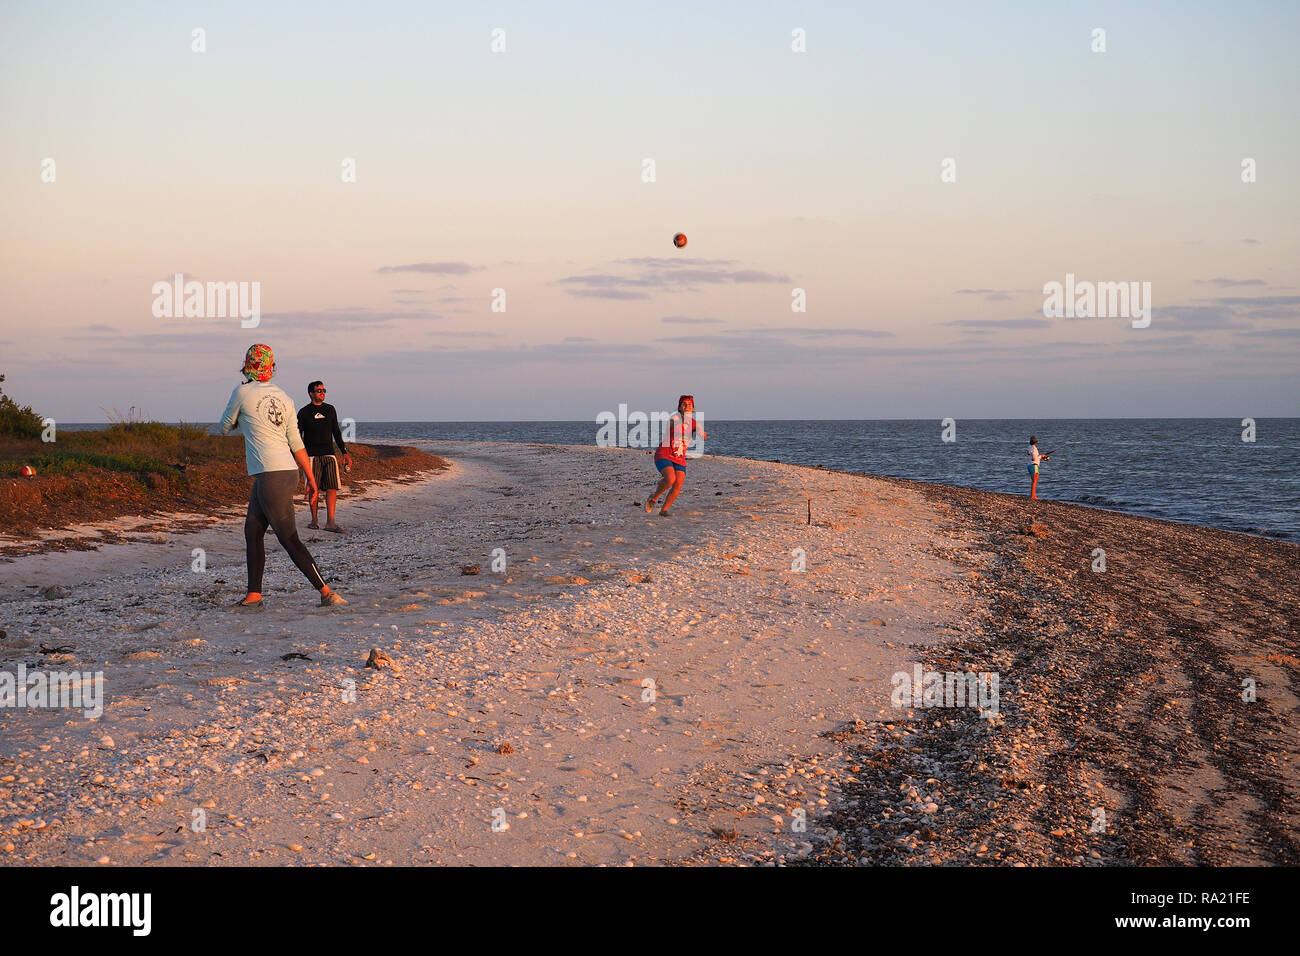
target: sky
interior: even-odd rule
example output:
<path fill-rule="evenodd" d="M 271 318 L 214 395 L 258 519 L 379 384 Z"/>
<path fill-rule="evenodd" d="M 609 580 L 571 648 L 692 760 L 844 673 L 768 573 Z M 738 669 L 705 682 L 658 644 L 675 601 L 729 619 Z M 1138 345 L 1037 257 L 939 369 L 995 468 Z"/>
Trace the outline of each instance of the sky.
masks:
<path fill-rule="evenodd" d="M 115 410 L 161 420 L 216 421 L 252 342 L 275 349 L 278 382 L 300 404 L 310 380 L 323 379 L 340 415 L 361 420 L 592 420 L 603 411 L 671 409 L 688 392 L 705 418 L 1273 417 L 1300 413 L 1300 3 L 950 3 L 450 3 L 67 3 L 0 3 L 0 368 L 6 393 L 59 421 L 102 421 Z M 1045 284 L 1078 281 L 1151 283 L 1151 319 L 1044 317 Z M 155 284 L 180 274 L 197 283 L 258 283 L 259 326 L 242 329 L 239 317 L 159 314 Z"/>

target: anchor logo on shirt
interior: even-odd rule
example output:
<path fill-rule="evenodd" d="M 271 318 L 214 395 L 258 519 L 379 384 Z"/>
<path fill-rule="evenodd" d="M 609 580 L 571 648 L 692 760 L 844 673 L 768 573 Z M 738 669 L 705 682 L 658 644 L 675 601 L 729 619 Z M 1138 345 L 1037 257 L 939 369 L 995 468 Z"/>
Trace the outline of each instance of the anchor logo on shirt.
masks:
<path fill-rule="evenodd" d="M 285 410 L 282 404 L 273 397 L 267 399 L 266 417 L 274 426 L 279 427 L 283 425 L 285 420 Z"/>

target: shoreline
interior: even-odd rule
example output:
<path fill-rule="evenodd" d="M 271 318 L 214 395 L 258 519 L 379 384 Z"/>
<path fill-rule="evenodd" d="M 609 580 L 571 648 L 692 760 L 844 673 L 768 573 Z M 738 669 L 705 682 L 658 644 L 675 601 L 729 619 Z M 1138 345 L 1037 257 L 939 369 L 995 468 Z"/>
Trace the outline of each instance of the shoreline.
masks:
<path fill-rule="evenodd" d="M 34 553 L 20 549 L 26 546 L 41 550 L 48 544 L 84 538 L 91 539 L 102 532 L 110 532 L 108 543 L 115 543 L 112 534 L 122 522 L 137 519 L 142 524 L 151 521 L 161 522 L 161 526 L 129 528 L 131 532 L 167 532 L 188 521 L 211 521 L 237 511 L 242 514 L 243 502 L 218 507 L 216 512 L 150 511 L 119 514 L 103 521 L 79 523 L 72 522 L 58 527 L 45 526 L 34 529 L 37 537 L 0 530 L 0 564 L 8 555 Z M 752 458 L 741 456 L 705 456 L 764 464 L 777 464 L 898 484 L 906 488 L 963 491 L 1028 501 L 1028 496 L 1015 492 L 1003 492 L 941 482 L 931 482 L 815 464 L 809 465 L 775 459 Z M 1275 534 L 1260 534 L 1160 517 L 1136 511 L 1122 511 L 1091 504 L 1055 499 L 1046 496 L 1037 500 L 1059 506 L 1076 508 L 1129 518 L 1240 536 L 1250 539 L 1276 542 L 1300 548 L 1300 544 Z M 407 448 L 452 443 L 510 447 L 518 445 L 556 449 L 595 448 L 600 446 L 534 442 L 526 443 L 490 440 L 467 442 L 451 439 L 403 439 L 407 445 L 385 443 L 362 447 L 374 449 Z M 341 490 L 346 492 L 355 485 L 362 494 L 372 485 L 437 474 L 443 466 L 435 465 L 376 479 L 351 479 Z M 621 449 L 630 453 L 643 453 L 644 449 Z M 53 534 L 59 531 L 70 531 L 67 535 Z"/>
<path fill-rule="evenodd" d="M 1121 511 L 1096 505 L 1053 498 L 1046 496 L 1031 500 L 1027 494 L 987 490 L 970 486 L 920 480 L 842 469 L 821 465 L 804 465 L 772 459 L 741 458 L 741 460 L 781 464 L 866 478 L 884 482 L 897 483 L 908 488 L 931 489 L 966 492 L 1026 501 L 1037 500 L 1058 506 L 1076 508 L 1129 518 L 1240 536 L 1255 540 L 1271 541 L 1300 548 L 1300 543 L 1272 534 L 1259 534 L 1159 517 L 1139 512 Z"/>
<path fill-rule="evenodd" d="M 321 864 L 419 863 L 556 865 L 950 863 L 1102 865 L 1296 862 L 1295 784 L 1299 565 L 1290 542 L 1053 502 L 784 463 L 705 457 L 690 473 L 673 521 L 645 515 L 631 500 L 651 487 L 653 470 L 639 450 L 433 441 L 448 452 L 451 469 L 368 500 L 344 498 L 339 515 L 355 533 L 308 542 L 350 604 L 338 614 L 314 609 L 278 545 L 269 547 L 268 610 L 255 616 L 230 613 L 242 566 L 242 539 L 227 527 L 209 541 L 209 583 L 185 570 L 193 534 L 170 544 L 120 546 L 154 558 L 143 571 L 112 555 L 51 553 L 0 566 L 6 582 L 26 565 L 64 574 L 70 594 L 55 601 L 26 597 L 1 602 L 3 666 L 103 668 L 110 702 L 99 721 L 59 712 L 0 710 L 0 863 Z M 923 668 L 1000 672 L 1000 715 L 890 706 L 891 674 Z M 220 819 L 206 835 L 145 836 L 186 822 L 196 806 Z M 1108 572 L 1093 575 L 1083 545 L 1100 533 L 1108 541 Z M 1225 688 L 1246 674 L 1258 679 L 1258 701 L 1234 704 Z M 376 645 L 397 661 L 400 674 L 360 666 Z M 75 572 L 88 561 L 113 570 L 87 591 Z M 511 555 L 507 573 L 488 570 L 495 546 Z M 1108 812 L 1108 831 L 1087 833 L 1096 807 Z M 341 707 L 338 685 L 353 679 L 358 701 Z M 1232 593 L 1210 597 L 1216 567 Z M 509 831 L 491 830 L 495 809 L 507 811 Z M 794 548 L 806 553 L 806 570 L 791 569 Z M 792 830 L 794 810 L 806 813 L 807 830 Z"/>
<path fill-rule="evenodd" d="M 840 864 L 865 848 L 875 861 L 902 864 L 1008 864 L 1218 866 L 1300 864 L 1300 814 L 1296 810 L 1300 691 L 1300 549 L 1289 542 L 1080 506 L 1020 509 L 1013 497 L 961 489 L 931 488 L 926 498 L 951 509 L 953 525 L 979 525 L 997 554 L 990 565 L 970 564 L 990 604 L 974 635 L 922 654 L 926 669 L 945 669 L 967 657 L 994 657 L 1019 678 L 1001 731 L 994 735 L 964 715 L 925 722 L 898 735 L 869 734 L 870 744 L 853 743 L 856 754 L 873 754 L 877 767 L 854 791 L 873 798 L 936 776 L 957 784 L 969 802 L 941 825 L 915 826 L 904 812 L 882 822 L 843 807 L 835 819 L 850 845 L 826 848 L 819 862 Z M 1099 572 L 1095 548 L 1105 544 L 1107 562 Z M 923 772 L 908 750 L 931 757 Z"/>

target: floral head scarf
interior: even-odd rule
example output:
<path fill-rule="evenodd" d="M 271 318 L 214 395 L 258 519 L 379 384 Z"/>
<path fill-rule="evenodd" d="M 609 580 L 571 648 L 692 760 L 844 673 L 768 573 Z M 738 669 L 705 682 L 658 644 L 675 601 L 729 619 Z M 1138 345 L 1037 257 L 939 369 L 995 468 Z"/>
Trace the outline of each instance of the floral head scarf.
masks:
<path fill-rule="evenodd" d="M 242 371 L 248 381 L 266 382 L 271 378 L 275 368 L 274 356 L 271 348 L 263 344 L 254 344 L 247 350 Z"/>

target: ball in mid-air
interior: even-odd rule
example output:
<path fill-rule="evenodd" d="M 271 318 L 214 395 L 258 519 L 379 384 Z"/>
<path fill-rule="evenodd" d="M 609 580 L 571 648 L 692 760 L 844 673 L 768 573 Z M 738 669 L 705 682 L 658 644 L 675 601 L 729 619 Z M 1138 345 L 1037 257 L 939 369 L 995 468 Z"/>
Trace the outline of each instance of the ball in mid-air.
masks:
<path fill-rule="evenodd" d="M 29 465 L 24 465 L 21 470 L 22 477 L 35 477 L 36 473 L 34 468 Z"/>
<path fill-rule="evenodd" d="M 677 233 L 673 238 L 674 247 L 681 248 L 687 244 L 687 237 L 682 233 Z"/>

